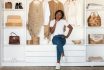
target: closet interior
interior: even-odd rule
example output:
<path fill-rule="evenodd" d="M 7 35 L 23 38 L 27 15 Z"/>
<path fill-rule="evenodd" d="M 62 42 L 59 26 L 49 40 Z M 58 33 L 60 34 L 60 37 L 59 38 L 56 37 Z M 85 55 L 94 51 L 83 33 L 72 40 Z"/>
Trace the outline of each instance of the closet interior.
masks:
<path fill-rule="evenodd" d="M 52 44 L 52 35 L 50 35 L 49 28 L 50 21 L 54 19 L 55 17 L 55 15 L 54 15 L 57 10 L 61 10 L 64 11 L 65 16 L 64 18 L 67 22 L 73 26 L 73 30 L 72 33 L 68 39 L 67 38 L 66 44 L 64 48 L 65 52 L 65 55 L 67 59 L 67 62 L 61 64 L 64 66 L 99 66 L 99 65 L 103 66 L 104 64 L 104 50 L 103 52 L 104 46 L 104 15 L 103 17 L 104 11 L 104 1 L 102 0 L 54 0 L 0 0 L 0 62 L 1 66 L 54 66 L 56 61 L 56 46 Z M 66 35 L 67 33 L 67 27 L 65 33 Z"/>

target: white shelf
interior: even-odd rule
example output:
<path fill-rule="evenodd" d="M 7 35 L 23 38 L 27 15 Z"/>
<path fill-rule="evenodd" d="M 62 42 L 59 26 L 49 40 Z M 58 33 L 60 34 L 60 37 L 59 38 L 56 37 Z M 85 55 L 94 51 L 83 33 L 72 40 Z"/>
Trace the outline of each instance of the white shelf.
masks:
<path fill-rule="evenodd" d="M 91 28 L 89 29 L 100 29 L 98 28 L 103 29 L 104 29 L 104 27 L 86 27 L 87 29 Z"/>
<path fill-rule="evenodd" d="M 20 26 L 16 27 L 12 26 L 14 27 L 1 27 L 4 29 L 18 29 L 16 30 L 21 29 L 27 30 L 25 29 L 27 28 L 23 26 L 19 27 Z"/>
<path fill-rule="evenodd" d="M 73 46 L 85 46 L 87 44 L 68 44 L 66 45 Z"/>
<path fill-rule="evenodd" d="M 104 9 L 88 9 L 85 11 L 104 11 Z"/>
<path fill-rule="evenodd" d="M 17 45 L 13 45 L 7 44 L 9 45 L 4 45 L 4 47 L 25 47 L 27 45 L 23 44 Z"/>
<path fill-rule="evenodd" d="M 88 34 L 104 34 L 104 25 L 103 24 L 104 20 L 103 22 L 104 16 L 103 17 L 104 8 L 100 9 L 102 8 L 98 9 L 96 8 L 94 9 L 85 9 L 85 25 L 86 33 L 85 37 L 86 41 L 86 57 L 91 56 L 99 56 L 104 57 L 104 51 L 103 53 L 104 45 L 104 44 L 88 44 Z M 98 12 L 99 16 L 100 14 L 101 20 L 101 26 L 95 27 L 88 26 L 88 24 L 87 20 L 91 13 L 92 12 L 94 12 L 92 11 Z M 86 65 L 87 64 L 91 66 L 104 66 L 104 62 L 90 62 L 86 61 Z M 85 0 L 86 2 L 85 3 L 87 3 L 87 1 L 91 1 L 88 3 L 92 3 L 90 2 L 94 3 L 94 1 L 86 0 Z M 100 4 L 99 1 L 99 0 L 98 1 L 97 3 L 97 0 L 95 0 L 95 5 L 96 3 Z M 86 5 L 88 4 L 84 4 Z M 86 6 L 84 7 L 86 8 Z M 100 1 L 101 3 L 101 0 Z M 103 0 L 102 1 L 104 2 Z M 87 61 L 87 58 L 86 59 Z"/>
<path fill-rule="evenodd" d="M 38 47 L 43 46 L 55 46 L 53 44 L 49 45 L 42 44 L 40 45 L 29 45 L 25 44 L 15 45 L 14 45 L 7 44 L 3 46 L 25 46 L 29 47 L 38 46 Z M 81 47 L 86 45 L 70 45 L 66 44 L 65 46 L 68 46 L 75 47 L 73 46 L 77 47 Z"/>
<path fill-rule="evenodd" d="M 86 46 L 96 46 L 100 47 L 104 46 L 104 44 L 86 44 Z"/>
<path fill-rule="evenodd" d="M 73 28 L 84 29 L 84 26 L 73 26 Z"/>
<path fill-rule="evenodd" d="M 22 46 L 20 47 L 24 46 L 29 47 L 34 47 L 35 46 L 35 47 L 48 46 L 55 46 L 53 44 L 49 45 L 44 45 L 46 44 L 42 45 L 32 45 L 22 44 L 17 45 L 5 44 L 4 46 L 8 47 L 11 46 L 9 47 L 16 46 Z M 85 46 L 87 45 L 70 45 L 66 44 L 65 46 L 76 47 L 82 48 L 80 47 Z"/>
<path fill-rule="evenodd" d="M 4 9 L 4 11 L 8 11 L 8 12 L 12 11 L 16 11 L 21 12 L 25 10 L 23 9 Z"/>

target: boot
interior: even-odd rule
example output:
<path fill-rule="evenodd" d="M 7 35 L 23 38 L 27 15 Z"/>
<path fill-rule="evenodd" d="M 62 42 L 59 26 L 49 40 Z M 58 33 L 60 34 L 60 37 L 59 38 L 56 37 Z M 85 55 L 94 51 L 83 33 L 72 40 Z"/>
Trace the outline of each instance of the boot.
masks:
<path fill-rule="evenodd" d="M 19 9 L 19 3 L 16 3 L 15 5 L 15 9 Z"/>
<path fill-rule="evenodd" d="M 19 9 L 23 9 L 22 4 L 23 3 L 19 3 Z"/>

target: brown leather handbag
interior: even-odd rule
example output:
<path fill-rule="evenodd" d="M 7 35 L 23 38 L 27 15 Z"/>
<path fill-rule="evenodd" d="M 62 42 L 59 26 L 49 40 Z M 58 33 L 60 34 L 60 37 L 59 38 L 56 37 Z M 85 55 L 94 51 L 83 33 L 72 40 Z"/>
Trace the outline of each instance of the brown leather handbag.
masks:
<path fill-rule="evenodd" d="M 5 9 L 12 9 L 12 2 L 5 2 Z"/>
<path fill-rule="evenodd" d="M 87 23 L 88 21 L 88 26 L 94 27 L 99 26 L 101 26 L 101 18 L 97 12 L 91 12 L 91 14 L 88 18 Z"/>
<path fill-rule="evenodd" d="M 11 32 L 11 36 L 9 36 L 9 44 L 13 44 L 16 45 L 20 44 L 20 37 L 18 36 L 13 32 Z M 13 35 L 14 33 L 14 37 Z"/>

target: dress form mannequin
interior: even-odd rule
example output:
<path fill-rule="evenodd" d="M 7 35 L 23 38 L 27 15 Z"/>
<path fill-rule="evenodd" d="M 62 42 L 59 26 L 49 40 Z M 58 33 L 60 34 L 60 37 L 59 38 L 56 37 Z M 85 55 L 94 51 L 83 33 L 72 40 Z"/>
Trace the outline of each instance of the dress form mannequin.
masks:
<path fill-rule="evenodd" d="M 36 44 L 36 38 L 37 40 L 38 42 L 39 36 L 38 38 L 40 31 L 41 27 L 43 24 L 42 25 L 43 19 L 43 13 L 42 2 L 39 0 L 34 0 L 30 3 L 29 8 L 28 21 L 29 33 L 30 31 L 31 38 L 33 42 L 33 44 Z"/>

